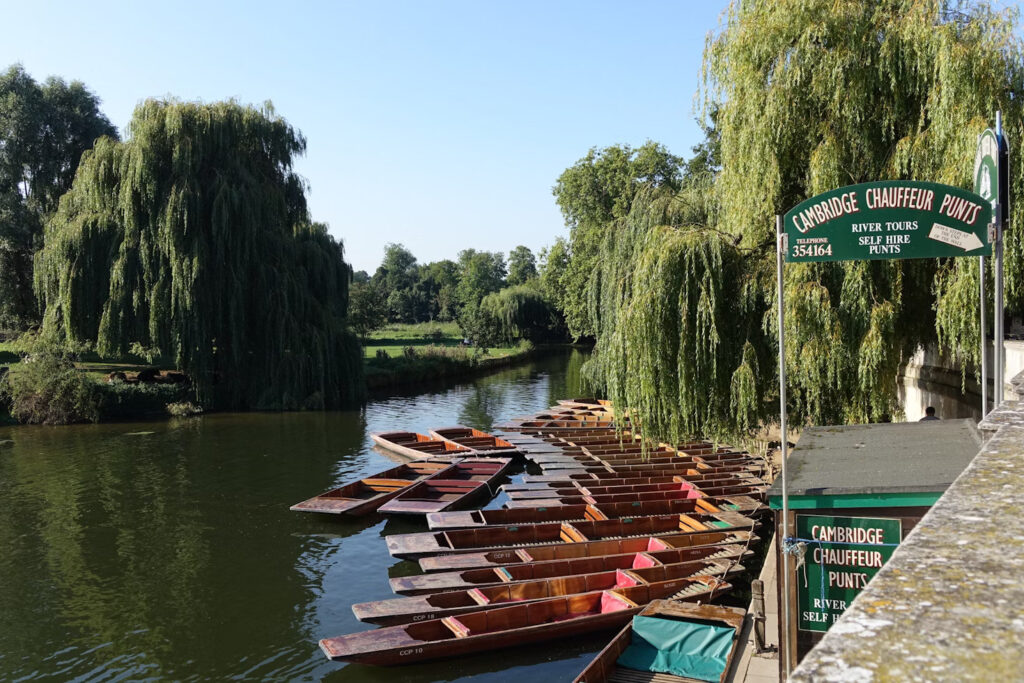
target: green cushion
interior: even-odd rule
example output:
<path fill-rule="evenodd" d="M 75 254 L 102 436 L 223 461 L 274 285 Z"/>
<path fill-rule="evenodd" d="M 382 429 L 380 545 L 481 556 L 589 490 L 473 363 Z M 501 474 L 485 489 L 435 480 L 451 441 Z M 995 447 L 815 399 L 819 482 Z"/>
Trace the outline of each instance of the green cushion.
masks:
<path fill-rule="evenodd" d="M 719 681 L 724 671 L 733 642 L 735 628 L 652 617 L 634 616 L 631 643 L 618 659 L 619 665 L 636 670 L 671 674 L 710 682 Z"/>

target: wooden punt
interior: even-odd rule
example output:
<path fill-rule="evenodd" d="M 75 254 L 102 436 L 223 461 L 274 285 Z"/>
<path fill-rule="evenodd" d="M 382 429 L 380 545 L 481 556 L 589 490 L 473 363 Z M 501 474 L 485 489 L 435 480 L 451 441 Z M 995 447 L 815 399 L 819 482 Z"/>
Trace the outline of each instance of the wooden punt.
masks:
<path fill-rule="evenodd" d="M 428 526 L 433 531 L 491 526 L 514 525 L 611 519 L 625 517 L 648 516 L 671 514 L 700 510 L 714 512 L 724 509 L 738 511 L 740 504 L 725 497 L 703 497 L 694 499 L 685 498 L 619 502 L 596 505 L 585 504 L 505 509 L 443 512 L 426 515 Z M 752 506 L 743 506 L 743 513 L 748 514 L 765 509 L 763 505 L 751 499 Z"/>
<path fill-rule="evenodd" d="M 329 659 L 384 666 L 408 664 L 544 641 L 621 626 L 651 600 L 683 593 L 683 599 L 708 601 L 731 589 L 727 582 L 705 577 L 697 579 L 681 579 L 548 599 L 409 624 L 394 626 L 321 640 L 320 647 Z"/>
<path fill-rule="evenodd" d="M 745 496 L 763 502 L 767 489 L 766 485 L 737 485 L 735 486 L 706 486 L 688 493 L 686 489 L 676 490 L 656 490 L 645 492 L 629 492 L 595 495 L 587 495 L 579 492 L 575 495 L 569 495 L 547 498 L 520 498 L 506 502 L 505 507 L 510 509 L 534 507 L 548 507 L 562 505 L 592 504 L 597 505 L 628 501 L 644 501 L 687 497 L 693 492 L 698 497 L 722 497 Z"/>
<path fill-rule="evenodd" d="M 610 555 L 588 556 L 565 559 L 513 563 L 483 568 L 444 572 L 436 572 L 413 576 L 390 578 L 390 586 L 396 594 L 413 595 L 538 580 L 542 579 L 661 564 L 676 564 L 686 562 L 719 561 L 734 565 L 742 562 L 754 553 L 739 543 L 724 544 L 648 550 Z"/>
<path fill-rule="evenodd" d="M 520 454 L 519 448 L 506 440 L 473 428 L 461 426 L 454 426 L 429 430 L 430 436 L 442 439 L 472 450 L 482 455 L 510 457 Z"/>
<path fill-rule="evenodd" d="M 659 477 L 657 481 L 650 481 L 646 478 L 631 478 L 604 480 L 597 480 L 593 482 L 572 482 L 573 485 L 542 488 L 532 486 L 528 488 L 510 486 L 504 490 L 511 500 L 568 496 L 591 495 L 596 496 L 623 493 L 641 493 L 653 491 L 676 490 L 700 490 L 706 487 L 737 485 L 756 485 L 764 483 L 759 479 L 736 476 L 733 472 L 720 476 L 708 476 L 692 479 L 688 477 L 673 476 L 670 481 L 663 481 L 664 477 Z"/>
<path fill-rule="evenodd" d="M 555 470 L 545 474 L 535 475 L 524 475 L 522 479 L 524 485 L 530 485 L 539 483 L 554 484 L 558 487 L 573 485 L 579 482 L 585 485 L 588 481 L 595 485 L 603 485 L 606 480 L 652 478 L 674 476 L 705 478 L 730 474 L 743 477 L 760 478 L 757 473 L 740 467 L 708 468 L 696 463 L 677 462 L 660 468 L 611 468 L 600 465 L 569 469 Z"/>
<path fill-rule="evenodd" d="M 609 555 L 675 548 L 733 543 L 751 544 L 759 538 L 751 531 L 735 530 L 718 532 L 689 532 L 665 533 L 654 536 L 571 543 L 558 543 L 520 548 L 509 548 L 473 553 L 458 553 L 449 555 L 426 557 L 419 560 L 420 567 L 424 572 L 447 571 L 484 567 L 492 567 L 515 563 L 541 562 L 553 560 Z"/>
<path fill-rule="evenodd" d="M 698 605 L 670 600 L 654 600 L 641 611 L 638 616 L 677 622 L 681 621 L 729 628 L 733 629 L 733 637 L 722 674 L 717 680 L 722 683 L 729 679 L 733 667 L 737 641 L 743 629 L 745 609 L 710 605 Z M 617 663 L 631 643 L 633 634 L 632 622 L 621 630 L 608 646 L 604 648 L 572 683 L 677 683 L 711 680 L 707 677 L 693 678 L 667 673 L 657 673 L 628 668 Z"/>
<path fill-rule="evenodd" d="M 763 471 L 763 467 L 753 467 L 746 465 L 728 465 L 720 464 L 714 465 L 701 461 L 690 461 L 681 458 L 671 463 L 653 463 L 626 465 L 618 464 L 611 466 L 596 461 L 592 464 L 585 464 L 580 468 L 581 472 L 614 472 L 624 476 L 645 476 L 640 473 L 656 470 L 678 469 L 684 471 L 692 470 L 697 473 L 710 471 L 725 472 L 745 472 L 757 474 Z"/>
<path fill-rule="evenodd" d="M 584 488 L 588 486 L 615 486 L 671 483 L 677 481 L 676 476 L 699 486 L 704 482 L 730 478 L 736 481 L 753 485 L 765 483 L 763 479 L 755 475 L 747 473 L 718 473 L 713 471 L 709 473 L 682 473 L 678 470 L 665 470 L 648 472 L 636 477 L 624 476 L 614 472 L 594 473 L 587 472 L 579 473 L 568 472 L 560 479 L 555 475 L 535 475 L 531 477 L 524 477 L 525 482 L 514 484 L 506 484 L 502 489 L 507 492 L 520 491 L 538 491 L 570 488 L 571 487 Z M 544 480 L 540 477 L 550 477 Z"/>
<path fill-rule="evenodd" d="M 382 505 L 414 484 L 432 476 L 440 474 L 453 467 L 453 462 L 415 461 L 398 466 L 364 479 L 358 480 L 329 491 L 290 507 L 294 511 L 315 512 L 331 514 L 365 515 L 374 512 Z"/>
<path fill-rule="evenodd" d="M 408 597 L 404 597 L 353 604 L 352 610 L 357 619 L 363 622 L 384 625 L 402 624 L 503 607 L 513 603 L 521 603 L 591 592 L 648 584 L 653 586 L 668 581 L 706 577 L 724 579 L 744 571 L 742 565 L 712 560 L 672 564 L 656 564 L 544 579 Z"/>
<path fill-rule="evenodd" d="M 386 537 L 387 549 L 392 556 L 407 559 L 415 559 L 433 555 L 456 553 L 476 553 L 492 549 L 521 547 L 562 543 L 572 544 L 605 539 L 619 539 L 629 537 L 646 537 L 683 532 L 719 531 L 755 528 L 756 520 L 733 511 L 708 512 L 694 504 L 690 511 L 676 514 L 580 521 L 571 523 L 561 522 L 498 526 L 392 535 Z"/>
<path fill-rule="evenodd" d="M 453 465 L 452 469 L 444 471 L 442 479 L 440 475 L 423 480 L 403 491 L 379 508 L 379 512 L 389 514 L 399 514 L 420 515 L 465 507 L 480 499 L 488 500 L 498 492 L 497 483 L 511 465 L 511 458 L 467 458 Z"/>
<path fill-rule="evenodd" d="M 390 432 L 371 433 L 371 439 L 381 448 L 400 456 L 414 460 L 450 456 L 471 456 L 477 454 L 473 450 L 446 440 L 413 432 L 396 431 Z"/>

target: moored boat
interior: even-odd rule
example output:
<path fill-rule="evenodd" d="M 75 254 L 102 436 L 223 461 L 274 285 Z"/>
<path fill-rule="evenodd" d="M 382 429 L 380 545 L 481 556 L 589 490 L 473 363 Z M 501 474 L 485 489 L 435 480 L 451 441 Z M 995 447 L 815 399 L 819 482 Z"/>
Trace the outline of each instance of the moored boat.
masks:
<path fill-rule="evenodd" d="M 742 505 L 726 497 L 698 497 L 605 503 L 597 505 L 586 504 L 545 507 L 531 507 L 434 513 L 427 515 L 428 526 L 433 531 L 497 526 L 596 520 L 675 514 L 694 511 L 717 512 L 723 509 L 737 511 L 741 510 L 748 515 L 757 513 L 765 509 L 763 505 L 751 499 L 751 505 Z"/>
<path fill-rule="evenodd" d="M 670 539 L 649 542 L 643 550 L 614 554 L 575 557 L 514 563 L 454 571 L 429 573 L 421 575 L 390 578 L 390 586 L 396 594 L 413 595 L 479 587 L 620 569 L 643 567 L 655 565 L 717 560 L 733 565 L 740 563 L 754 553 L 746 548 L 753 538 L 745 535 L 743 544 L 730 542 L 714 545 L 703 545 L 680 547 L 668 547 Z M 629 542 L 628 547 L 639 546 Z"/>
<path fill-rule="evenodd" d="M 398 514 L 421 515 L 466 507 L 477 501 L 488 500 L 497 493 L 499 480 L 513 463 L 510 458 L 466 458 L 454 464 L 450 470 L 446 470 L 440 475 L 423 480 L 401 492 L 379 508 L 379 512 L 387 514 Z"/>
<path fill-rule="evenodd" d="M 669 600 L 656 600 L 647 605 L 598 655 L 572 683 L 611 683 L 617 681 L 656 681 L 663 683 L 702 681 L 728 681 L 732 669 L 736 643 L 742 631 L 745 609 L 687 603 Z"/>
<path fill-rule="evenodd" d="M 644 567 L 619 568 L 605 571 L 506 584 L 354 604 L 351 609 L 359 621 L 383 625 L 401 624 L 502 607 L 512 603 L 520 603 L 590 592 L 683 579 L 694 579 L 705 577 L 724 579 L 743 570 L 742 565 L 712 560 L 671 564 L 654 564 Z"/>
<path fill-rule="evenodd" d="M 750 545 L 759 539 L 752 531 L 744 530 L 717 532 L 691 532 L 663 533 L 656 536 L 648 536 L 570 543 L 563 542 L 519 548 L 505 548 L 481 552 L 470 552 L 420 558 L 419 567 L 425 572 L 444 571 L 482 567 L 492 567 L 514 563 L 524 563 L 628 553 L 709 545 L 736 544 Z"/>
<path fill-rule="evenodd" d="M 453 467 L 452 462 L 415 461 L 398 466 L 366 478 L 355 481 L 324 493 L 292 506 L 290 510 L 334 514 L 363 515 L 372 513 L 385 503 L 413 485 L 428 478 L 439 474 Z"/>
<path fill-rule="evenodd" d="M 479 430 L 462 425 L 428 430 L 430 436 L 442 439 L 472 450 L 482 455 L 492 456 L 511 457 L 520 454 L 519 449 L 513 444 L 506 440 Z"/>
<path fill-rule="evenodd" d="M 433 555 L 453 553 L 473 553 L 491 549 L 521 547 L 559 543 L 578 543 L 606 539 L 655 536 L 660 534 L 740 529 L 753 529 L 757 520 L 732 511 L 706 512 L 696 506 L 696 501 L 692 501 L 687 512 L 675 514 L 609 519 L 499 526 L 392 535 L 386 538 L 389 553 L 395 557 L 412 559 Z"/>
<path fill-rule="evenodd" d="M 377 446 L 399 456 L 413 460 L 453 456 L 471 456 L 477 454 L 473 450 L 443 439 L 413 432 L 399 431 L 371 433 L 371 438 Z"/>
<path fill-rule="evenodd" d="M 606 503 L 682 498 L 733 496 L 745 496 L 757 499 L 763 499 L 767 489 L 766 485 L 752 485 L 741 484 L 721 486 L 702 486 L 698 489 L 651 488 L 655 490 L 631 492 L 590 494 L 579 491 L 574 495 L 567 490 L 564 495 L 555 495 L 551 497 L 522 497 L 511 499 L 504 505 L 508 508 L 545 507 L 561 505 L 591 504 L 598 505 Z"/>
<path fill-rule="evenodd" d="M 329 659 L 385 666 L 406 664 L 502 648 L 580 634 L 622 625 L 651 600 L 686 592 L 684 599 L 708 601 L 731 589 L 728 582 L 702 577 L 698 579 L 681 579 L 548 599 L 409 624 L 395 626 L 320 640 L 320 647 Z"/>

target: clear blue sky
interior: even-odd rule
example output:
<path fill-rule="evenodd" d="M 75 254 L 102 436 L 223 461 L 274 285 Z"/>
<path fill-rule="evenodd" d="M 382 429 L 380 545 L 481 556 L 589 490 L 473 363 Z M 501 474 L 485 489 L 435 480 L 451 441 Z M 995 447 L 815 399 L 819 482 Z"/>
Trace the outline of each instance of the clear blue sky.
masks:
<path fill-rule="evenodd" d="M 693 111 L 705 38 L 717 25 L 726 1 L 600 2 L 310 2 L 36 2 L 4 2 L 4 38 L 0 43 L 0 68 L 18 61 L 39 81 L 52 74 L 82 81 L 101 98 L 103 111 L 123 130 L 140 99 L 166 96 L 211 101 L 233 97 L 248 104 L 268 101 L 308 138 L 308 153 L 296 166 L 311 185 L 309 199 L 314 219 L 327 222 L 357 270 L 374 271 L 388 242 L 404 242 L 422 263 L 452 257 L 465 247 L 507 252 L 520 243 L 536 251 L 567 232 L 550 190 L 559 174 L 592 147 L 655 140 L 686 156 L 701 137 Z"/>

